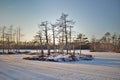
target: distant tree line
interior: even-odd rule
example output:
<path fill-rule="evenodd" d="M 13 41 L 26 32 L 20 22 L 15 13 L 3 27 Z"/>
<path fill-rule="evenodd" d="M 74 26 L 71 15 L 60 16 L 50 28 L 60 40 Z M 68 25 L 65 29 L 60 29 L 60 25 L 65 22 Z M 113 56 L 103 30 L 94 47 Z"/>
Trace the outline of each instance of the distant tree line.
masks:
<path fill-rule="evenodd" d="M 94 37 L 92 38 L 90 50 L 93 51 L 99 51 L 103 52 L 108 51 L 106 52 L 111 51 L 116 52 L 120 52 L 120 35 L 117 35 L 115 32 L 112 36 L 112 34 L 108 32 L 107 31 L 101 39 L 97 39 Z"/>
<path fill-rule="evenodd" d="M 18 52 L 20 48 L 19 44 L 20 46 L 21 35 L 22 37 L 21 32 L 20 26 L 19 28 L 18 26 L 15 30 L 11 24 L 9 27 L 3 26 L 4 27 L 0 26 L 0 50 L 1 48 L 3 53 L 5 53 L 6 49 L 8 54 L 9 53 L 14 50 Z"/>

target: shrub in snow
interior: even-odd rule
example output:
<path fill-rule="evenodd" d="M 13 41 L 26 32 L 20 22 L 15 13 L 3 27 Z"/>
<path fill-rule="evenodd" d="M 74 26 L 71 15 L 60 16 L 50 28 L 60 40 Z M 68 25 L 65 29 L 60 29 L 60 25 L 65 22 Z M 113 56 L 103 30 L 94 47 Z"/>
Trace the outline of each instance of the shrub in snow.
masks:
<path fill-rule="evenodd" d="M 70 54 L 52 54 L 50 55 L 45 55 L 47 56 L 41 55 L 40 57 L 40 55 L 37 57 L 35 57 L 35 56 L 31 58 L 27 58 L 27 59 L 34 60 L 38 60 L 49 61 L 62 62 L 76 61 L 85 60 L 92 60 L 93 59 L 92 55 L 87 55 L 83 54 L 79 55 L 77 53 L 76 55 Z"/>

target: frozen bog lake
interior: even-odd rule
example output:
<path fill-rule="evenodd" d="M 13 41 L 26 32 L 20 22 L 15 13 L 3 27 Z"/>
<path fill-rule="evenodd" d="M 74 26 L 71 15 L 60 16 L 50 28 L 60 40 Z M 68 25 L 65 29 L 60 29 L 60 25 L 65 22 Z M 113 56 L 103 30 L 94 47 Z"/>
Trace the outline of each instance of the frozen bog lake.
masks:
<path fill-rule="evenodd" d="M 0 80 L 120 80 L 120 53 L 106 52 L 90 52 L 87 50 L 83 50 L 82 53 L 87 54 L 91 54 L 94 56 L 94 60 L 90 61 L 80 60 L 81 61 L 69 62 L 50 62 L 40 61 L 24 60 L 23 57 L 27 57 L 31 55 L 20 54 L 12 55 L 0 55 Z"/>

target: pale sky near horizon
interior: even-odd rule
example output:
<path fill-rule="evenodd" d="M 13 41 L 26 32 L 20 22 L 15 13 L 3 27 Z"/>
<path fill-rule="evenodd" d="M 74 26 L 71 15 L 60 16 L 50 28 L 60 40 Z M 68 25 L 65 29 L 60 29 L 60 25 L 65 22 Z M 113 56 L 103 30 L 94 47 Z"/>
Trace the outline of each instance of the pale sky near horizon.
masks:
<path fill-rule="evenodd" d="M 120 0 L 0 0 L 0 27 L 4 26 L 4 25 L 8 27 L 11 25 L 13 25 L 13 27 L 18 27 L 20 26 L 22 30 L 22 32 L 25 36 L 22 38 L 27 41 L 28 41 L 32 40 L 34 35 L 35 35 L 38 30 L 38 23 L 39 25 L 41 21 L 46 21 L 46 20 L 52 23 L 56 22 L 56 19 L 59 19 L 62 13 L 68 14 L 69 15 L 68 19 L 73 19 L 75 22 L 73 31 L 74 31 L 77 33 L 82 33 L 86 35 L 87 37 L 91 38 L 93 35 L 99 38 L 105 34 L 103 33 L 110 32 L 111 34 L 115 33 L 120 34 Z"/>

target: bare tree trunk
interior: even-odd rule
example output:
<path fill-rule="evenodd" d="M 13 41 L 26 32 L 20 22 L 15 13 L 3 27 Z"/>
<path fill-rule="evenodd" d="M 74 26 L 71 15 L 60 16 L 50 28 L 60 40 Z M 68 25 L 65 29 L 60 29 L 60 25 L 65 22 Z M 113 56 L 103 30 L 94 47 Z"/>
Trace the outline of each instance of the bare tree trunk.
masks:
<path fill-rule="evenodd" d="M 18 28 L 18 37 L 19 35 L 18 40 L 18 50 L 20 53 L 20 45 L 21 33 L 20 28 Z"/>
<path fill-rule="evenodd" d="M 16 30 L 16 52 L 18 52 L 18 27 Z"/>
<path fill-rule="evenodd" d="M 7 44 L 8 50 L 8 54 L 11 50 L 12 44 L 11 46 L 12 42 L 12 24 L 9 29 L 8 27 L 8 32 L 6 34 L 7 43 L 8 45 Z"/>
<path fill-rule="evenodd" d="M 64 53 L 64 28 L 63 26 L 62 38 L 62 46 L 61 44 L 62 49 L 62 53 Z"/>
<path fill-rule="evenodd" d="M 16 41 L 17 43 L 16 52 L 20 52 L 20 36 L 21 32 L 20 34 L 20 28 L 17 28 L 16 33 Z"/>
<path fill-rule="evenodd" d="M 65 26 L 65 35 L 66 45 L 67 55 L 68 53 L 68 41 L 67 30 L 66 19 L 66 17 L 64 21 L 66 22 L 64 22 Z"/>
<path fill-rule="evenodd" d="M 44 55 L 43 48 L 42 40 L 42 36 L 40 36 L 40 41 L 41 47 L 41 51 L 42 57 Z"/>
<path fill-rule="evenodd" d="M 10 43 L 9 36 L 8 36 L 7 40 L 8 44 L 7 42 L 8 46 L 8 54 L 10 51 Z"/>
<path fill-rule="evenodd" d="M 3 55 L 5 52 L 5 45 L 4 41 L 5 35 L 4 36 L 5 32 L 4 34 L 5 30 L 5 25 L 2 30 L 4 31 L 2 31 L 3 37 L 3 41 L 2 39 L 3 47 Z"/>
<path fill-rule="evenodd" d="M 48 55 L 50 55 L 50 47 L 48 41 L 48 31 L 47 22 L 46 20 L 45 29 L 45 33 L 46 39 L 46 43 L 48 51 Z"/>
<path fill-rule="evenodd" d="M 80 56 L 81 54 L 81 38 L 80 40 Z"/>
<path fill-rule="evenodd" d="M 53 43 L 54 53 L 56 49 L 55 44 L 55 25 L 52 25 L 52 29 L 53 35 Z"/>
<path fill-rule="evenodd" d="M 10 50 L 12 50 L 12 49 L 13 45 L 12 47 L 13 41 L 13 29 L 11 24 L 10 29 Z"/>
<path fill-rule="evenodd" d="M 71 53 L 71 28 L 74 26 L 70 26 L 70 34 L 69 32 L 70 40 L 69 45 L 70 51 Z"/>

